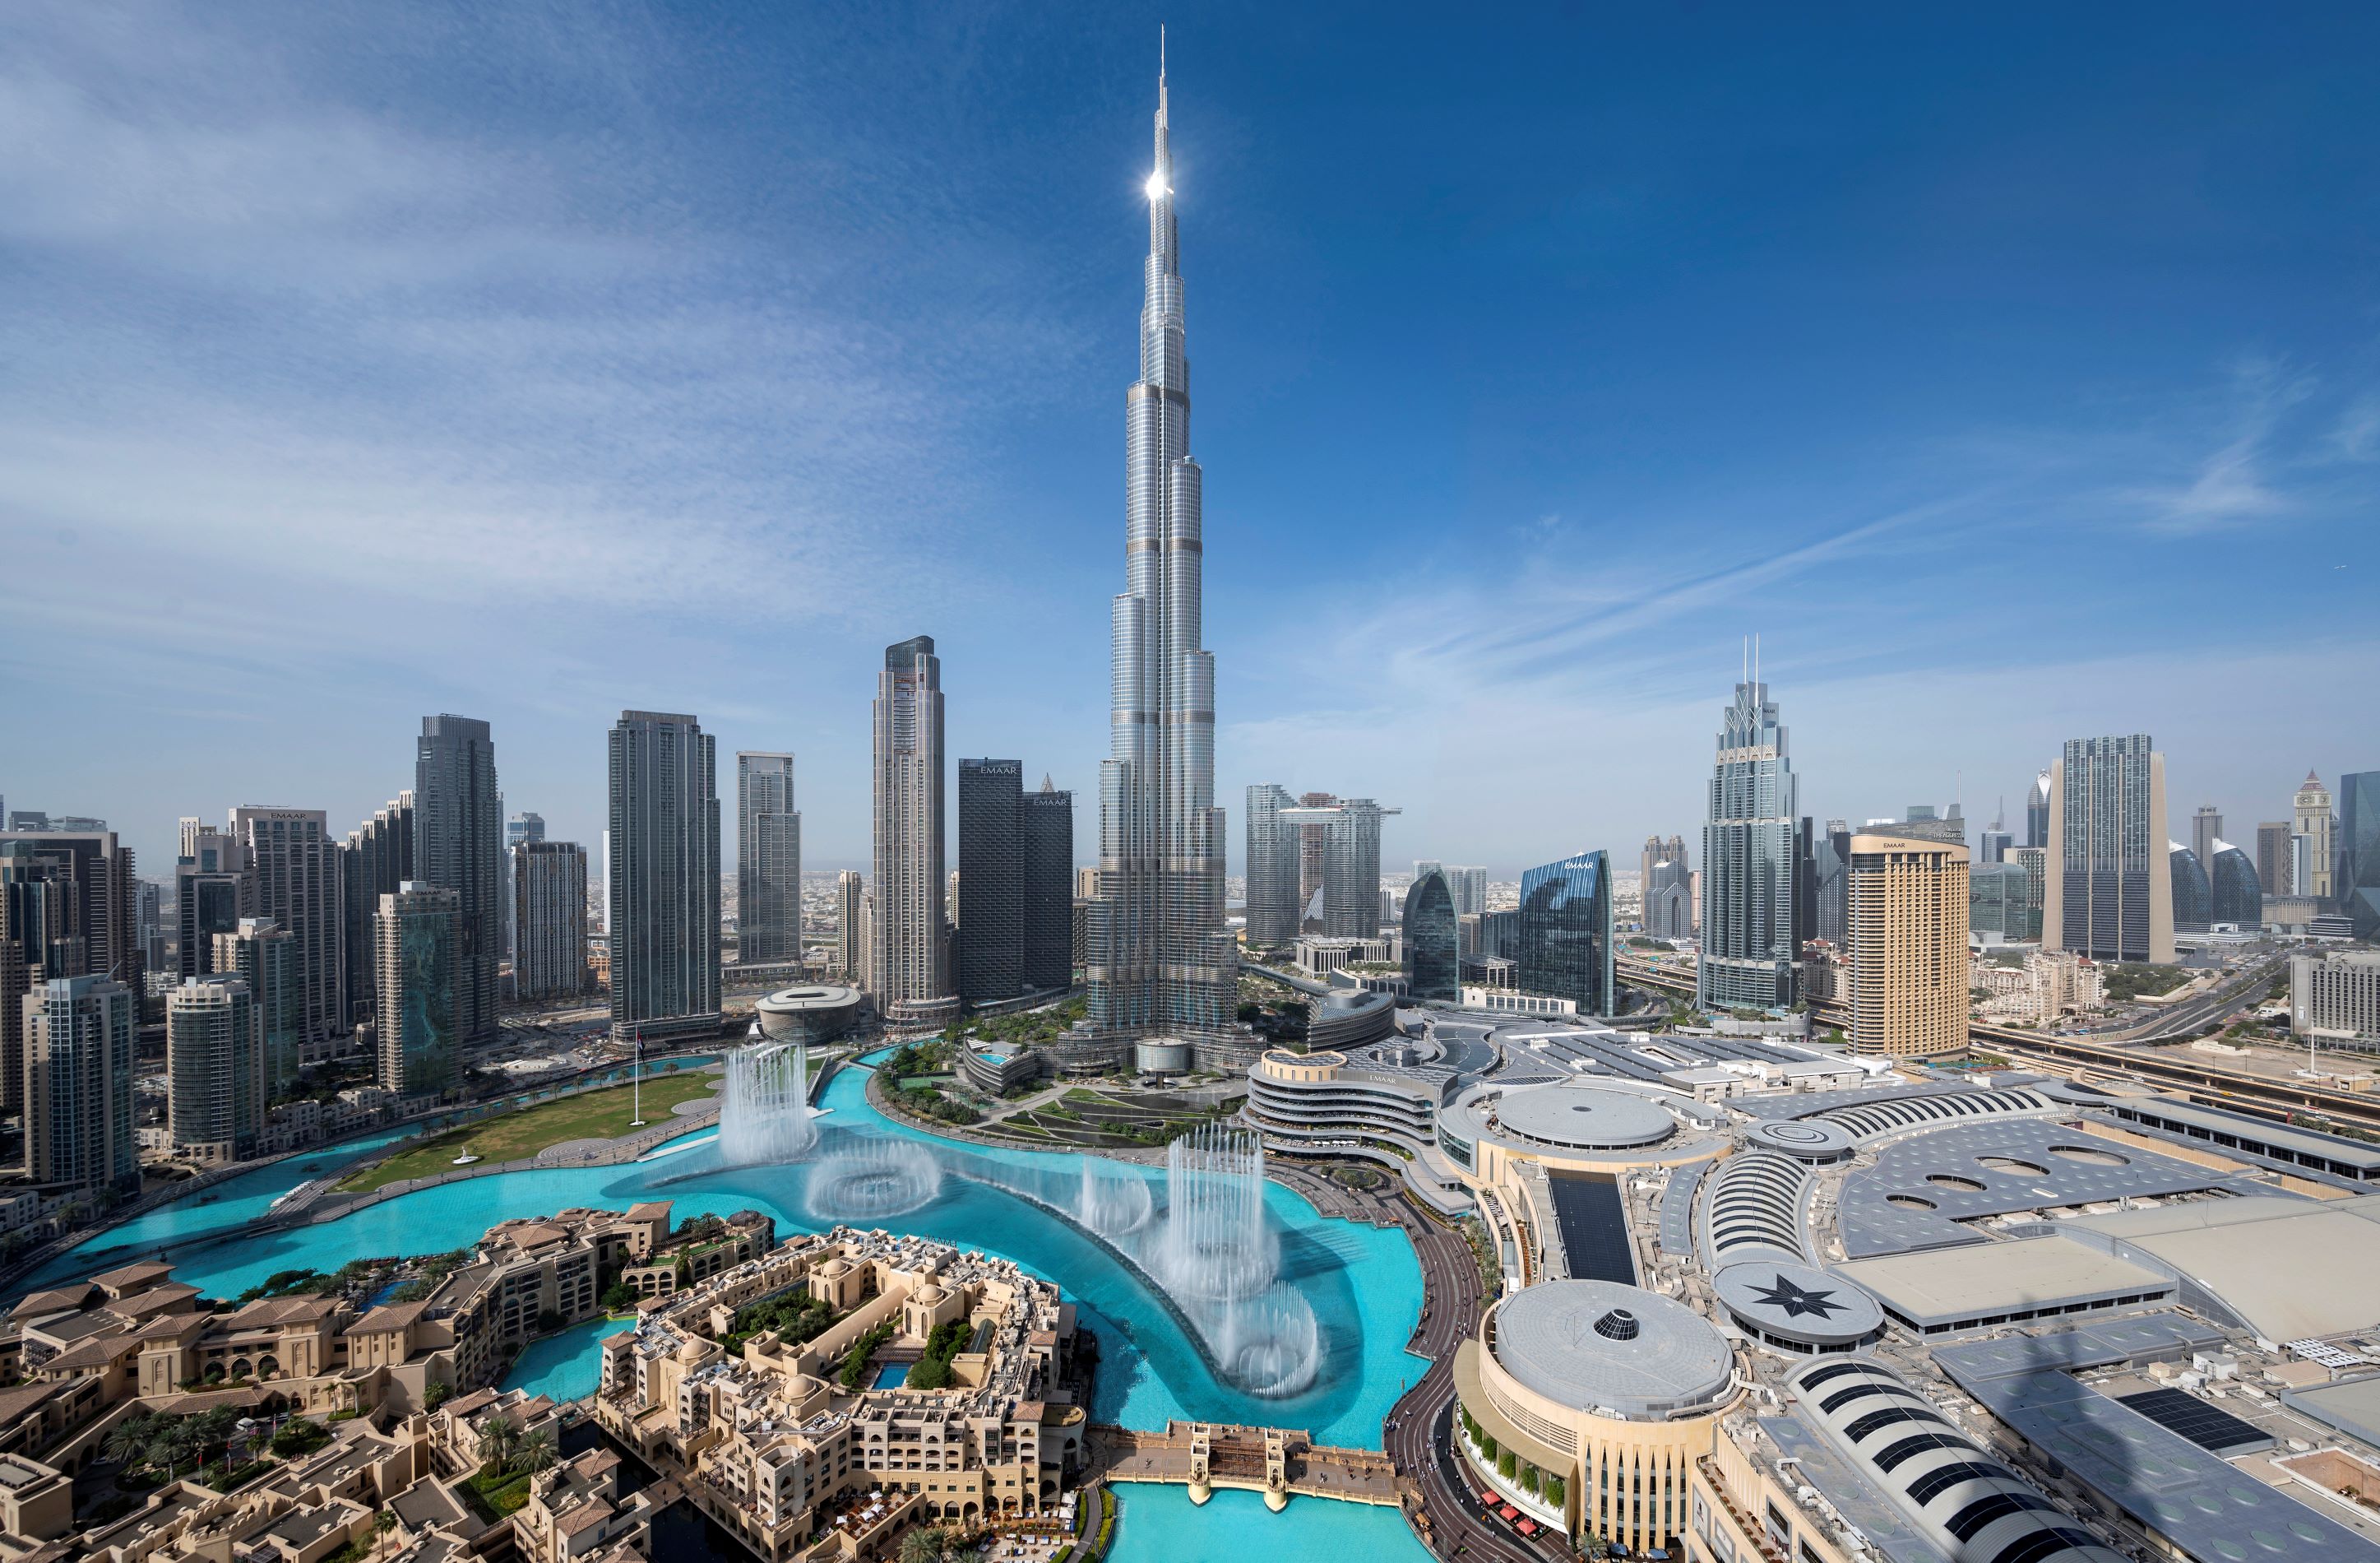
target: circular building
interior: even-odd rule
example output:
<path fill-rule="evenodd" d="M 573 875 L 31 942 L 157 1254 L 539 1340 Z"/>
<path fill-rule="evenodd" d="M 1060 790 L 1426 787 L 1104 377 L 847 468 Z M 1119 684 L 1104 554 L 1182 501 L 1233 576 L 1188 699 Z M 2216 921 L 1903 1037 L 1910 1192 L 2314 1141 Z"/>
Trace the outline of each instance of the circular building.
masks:
<path fill-rule="evenodd" d="M 1738 1394 L 1733 1349 L 1719 1330 L 1681 1301 L 1610 1280 L 1550 1280 L 1512 1294 L 1488 1311 L 1477 1340 L 1463 1343 L 1454 1363 L 1459 1409 L 1455 1438 L 1475 1480 L 1531 1517 L 1574 1536 L 1589 1531 L 1636 1551 L 1674 1546 L 1689 1527 L 1688 1493 L 1694 1460 L 1712 1448 L 1716 1421 L 1734 1404 Z"/>
<path fill-rule="evenodd" d="M 1751 1337 L 1774 1349 L 1794 1355 L 1818 1355 L 1853 1351 L 1881 1337 L 1885 1322 L 1880 1305 L 1862 1288 L 1804 1264 L 1745 1262 L 1720 1269 L 1713 1278 L 1714 1290 L 1734 1321 Z"/>
<path fill-rule="evenodd" d="M 1747 1130 L 1742 1138 L 1746 1150 L 1771 1150 L 1809 1166 L 1828 1165 L 1849 1158 L 1855 1150 L 1851 1135 L 1838 1124 L 1822 1118 L 1765 1120 Z"/>
<path fill-rule="evenodd" d="M 834 984 L 809 984 L 782 989 L 758 1001 L 757 1020 L 762 1036 L 772 1042 L 799 1042 L 815 1044 L 842 1034 L 856 1021 L 868 1001 L 856 988 Z"/>
<path fill-rule="evenodd" d="M 1677 1121 L 1657 1103 L 1645 1097 L 1570 1084 L 1556 1084 L 1508 1093 L 1498 1105 L 1493 1122 L 1506 1136 L 1556 1152 L 1631 1150 L 1663 1142 L 1678 1132 Z"/>

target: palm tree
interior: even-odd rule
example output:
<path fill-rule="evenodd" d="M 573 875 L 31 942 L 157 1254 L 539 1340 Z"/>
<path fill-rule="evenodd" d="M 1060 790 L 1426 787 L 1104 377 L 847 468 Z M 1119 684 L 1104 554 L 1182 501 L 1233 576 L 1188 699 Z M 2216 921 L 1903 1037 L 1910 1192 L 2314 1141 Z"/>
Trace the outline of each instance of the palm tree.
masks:
<path fill-rule="evenodd" d="M 517 1467 L 532 1473 L 542 1471 L 553 1464 L 557 1457 L 556 1441 L 550 1427 L 540 1427 L 530 1431 L 519 1439 L 513 1451 L 512 1461 Z"/>
<path fill-rule="evenodd" d="M 144 1409 L 136 1410 L 112 1426 L 103 1444 L 103 1452 L 110 1459 L 128 1467 L 141 1462 L 158 1431 L 152 1425 L 154 1415 Z"/>
<path fill-rule="evenodd" d="M 942 1563 L 949 1533 L 940 1526 L 926 1526 L 913 1529 L 904 1536 L 898 1553 L 899 1563 Z"/>
<path fill-rule="evenodd" d="M 519 1430 L 508 1416 L 500 1413 L 490 1417 L 481 1424 L 478 1441 L 478 1452 L 483 1462 L 501 1466 L 510 1464 L 518 1440 Z"/>

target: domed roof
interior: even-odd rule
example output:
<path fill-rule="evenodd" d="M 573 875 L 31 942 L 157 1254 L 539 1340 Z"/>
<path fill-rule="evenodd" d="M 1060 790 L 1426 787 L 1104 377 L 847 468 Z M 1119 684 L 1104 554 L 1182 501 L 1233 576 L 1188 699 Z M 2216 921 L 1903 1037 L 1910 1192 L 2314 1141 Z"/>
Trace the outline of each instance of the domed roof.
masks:
<path fill-rule="evenodd" d="M 1733 1352 L 1717 1328 L 1682 1303 L 1642 1288 L 1602 1280 L 1548 1280 L 1514 1294 L 1497 1307 L 1493 1349 L 1498 1363 L 1517 1382 L 1573 1410 L 1644 1419 L 1718 1401 L 1732 1386 Z"/>

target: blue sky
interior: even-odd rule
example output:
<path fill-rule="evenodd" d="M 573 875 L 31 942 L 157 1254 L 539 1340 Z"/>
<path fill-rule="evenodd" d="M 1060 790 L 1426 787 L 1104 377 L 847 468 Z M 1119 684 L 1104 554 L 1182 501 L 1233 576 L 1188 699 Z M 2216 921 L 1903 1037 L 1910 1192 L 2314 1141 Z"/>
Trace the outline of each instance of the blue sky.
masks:
<path fill-rule="evenodd" d="M 2072 734 L 2148 729 L 2167 751 L 2174 823 L 2212 800 L 2244 841 L 2307 772 L 2380 767 L 2380 16 L 2363 7 L 2019 7 L 1940 18 L 1904 8 L 1365 6 L 1167 8 L 1198 454 L 1208 470 L 1208 643 L 1220 659 L 1219 788 L 1237 840 L 1241 788 L 1262 779 L 1402 804 L 1385 855 L 1521 864 L 1696 826 L 1718 713 L 1755 631 L 1815 813 L 1861 819 L 1955 796 L 1986 817 Z M 1122 584 L 1123 393 L 1134 372 L 1158 9 L 1135 6 L 55 6 L 0 11 L 0 790 L 13 806 L 105 814 L 159 872 L 177 817 L 251 801 L 325 808 L 346 824 L 408 782 L 419 716 L 444 709 L 491 719 L 508 801 L 590 843 L 601 826 L 603 731 L 623 705 L 697 712 L 722 748 L 795 750 L 812 863 L 856 862 L 866 850 L 868 701 L 883 643 L 930 632 L 944 653 L 951 754 L 1011 755 L 1077 789 L 1082 848 L 1104 745 L 1107 598 Z"/>

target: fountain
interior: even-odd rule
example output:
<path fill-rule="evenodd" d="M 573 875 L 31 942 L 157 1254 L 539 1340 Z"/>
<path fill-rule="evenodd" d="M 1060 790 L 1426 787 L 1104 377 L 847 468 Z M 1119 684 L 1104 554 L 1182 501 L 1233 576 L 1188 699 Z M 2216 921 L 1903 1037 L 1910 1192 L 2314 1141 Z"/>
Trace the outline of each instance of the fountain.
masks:
<path fill-rule="evenodd" d="M 1079 1186 L 1075 1195 L 1075 1218 L 1096 1236 L 1114 1241 L 1147 1226 L 1154 1211 L 1148 1182 L 1128 1166 L 1086 1154 L 1081 1159 Z"/>
<path fill-rule="evenodd" d="M 1251 1394 L 1275 1398 L 1295 1394 L 1312 1382 L 1320 1360 L 1320 1329 L 1310 1304 L 1301 1293 L 1278 1279 L 1278 1242 L 1264 1218 L 1265 1179 L 1262 1141 L 1252 1130 L 1211 1123 L 1176 1140 L 1169 1146 L 1165 1224 L 1143 1247 L 1142 1266 L 1159 1281 L 1211 1350 L 1222 1374 Z"/>
<path fill-rule="evenodd" d="M 800 1160 L 813 1149 L 818 1136 L 808 1100 L 808 1074 L 806 1044 L 799 1042 L 772 1043 L 755 1041 L 729 1054 L 718 1138 L 723 1160 L 731 1166 L 778 1164 Z"/>
<path fill-rule="evenodd" d="M 812 1215 L 824 1221 L 868 1223 L 907 1213 L 931 1203 L 940 1193 L 942 1175 L 940 1162 L 929 1148 L 909 1140 L 862 1138 L 820 1160 L 809 1178 L 807 1200 Z"/>

